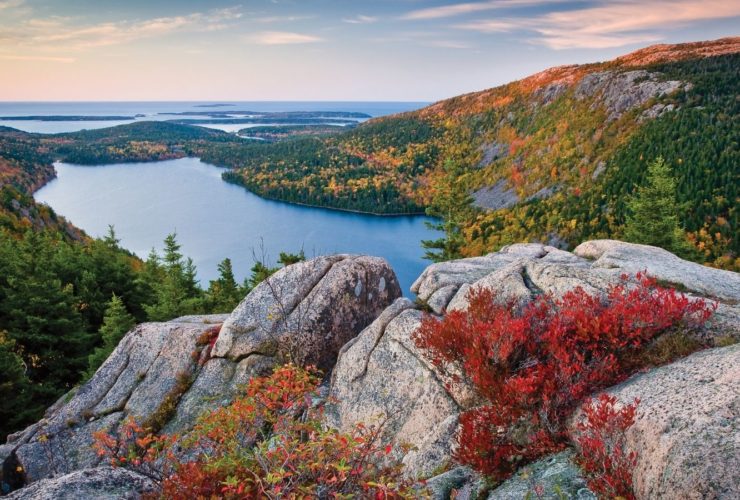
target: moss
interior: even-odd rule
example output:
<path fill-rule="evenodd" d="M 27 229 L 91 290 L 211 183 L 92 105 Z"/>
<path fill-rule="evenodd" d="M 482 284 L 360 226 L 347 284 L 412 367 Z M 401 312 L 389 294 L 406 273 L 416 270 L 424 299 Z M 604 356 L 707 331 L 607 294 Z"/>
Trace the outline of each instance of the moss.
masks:
<path fill-rule="evenodd" d="M 643 366 L 659 366 L 687 356 L 705 347 L 699 340 L 682 330 L 677 330 L 660 336 L 648 346 L 646 350 L 639 354 L 637 362 Z"/>
<path fill-rule="evenodd" d="M 427 313 L 433 313 L 433 311 L 431 307 L 426 300 L 424 300 L 418 297 L 414 300 L 414 303 L 417 307 L 420 310 Z"/>
<path fill-rule="evenodd" d="M 725 347 L 733 345 L 738 343 L 738 338 L 734 336 L 730 335 L 724 335 L 718 337 L 714 339 L 714 345 L 717 347 Z"/>
<path fill-rule="evenodd" d="M 157 408 L 145 421 L 142 426 L 145 429 L 154 434 L 158 433 L 171 419 L 175 413 L 179 402 L 183 394 L 188 391 L 194 381 L 194 377 L 189 371 L 183 371 L 178 374 L 175 385 L 168 393 Z"/>

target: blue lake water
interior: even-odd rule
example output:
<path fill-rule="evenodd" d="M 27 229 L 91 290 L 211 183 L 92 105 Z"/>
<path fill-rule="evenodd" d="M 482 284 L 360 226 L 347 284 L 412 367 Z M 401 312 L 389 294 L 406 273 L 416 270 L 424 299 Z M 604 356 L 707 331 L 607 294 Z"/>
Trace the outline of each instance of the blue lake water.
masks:
<path fill-rule="evenodd" d="M 245 111 L 268 112 L 297 111 L 330 111 L 361 112 L 374 117 L 418 109 L 427 104 L 420 102 L 351 102 L 266 101 L 238 102 L 225 101 L 210 102 L 173 102 L 0 102 L 0 125 L 10 127 L 29 132 L 50 133 L 72 132 L 84 129 L 95 129 L 130 123 L 134 120 L 122 121 L 23 121 L 2 120 L 3 116 L 73 115 L 90 116 L 128 116 L 143 115 L 135 120 L 167 120 L 187 118 L 200 118 L 196 116 L 178 116 L 170 113 L 220 111 Z M 245 125 L 207 125 L 207 126 L 233 132 Z M 223 104 L 226 106 L 210 107 L 214 104 Z"/>
<path fill-rule="evenodd" d="M 132 163 L 90 167 L 59 163 L 55 165 L 59 177 L 35 193 L 35 199 L 50 206 L 58 213 L 93 236 L 105 236 L 109 224 L 114 226 L 122 246 L 145 258 L 153 247 L 161 253 L 162 241 L 168 233 L 176 231 L 184 254 L 194 259 L 202 286 L 217 277 L 217 264 L 225 257 L 231 257 L 237 279 L 242 281 L 254 263 L 254 254 L 261 255 L 261 241 L 270 261 L 274 262 L 280 251 L 297 252 L 302 248 L 308 257 L 331 253 L 361 253 L 385 257 L 396 271 L 405 294 L 409 295 L 409 286 L 429 262 L 422 259 L 421 240 L 435 238 L 439 235 L 425 226 L 426 216 L 381 217 L 305 207 L 263 199 L 238 186 L 228 184 L 221 180 L 222 169 L 191 158 L 151 163 Z"/>

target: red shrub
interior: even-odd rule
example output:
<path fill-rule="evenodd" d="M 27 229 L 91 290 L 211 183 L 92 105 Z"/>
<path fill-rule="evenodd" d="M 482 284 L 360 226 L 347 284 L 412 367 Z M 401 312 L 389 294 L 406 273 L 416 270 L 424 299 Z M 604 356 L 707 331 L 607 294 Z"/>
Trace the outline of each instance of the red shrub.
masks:
<path fill-rule="evenodd" d="M 580 452 L 577 461 L 586 474 L 589 488 L 603 498 L 623 498 L 627 500 L 635 500 L 632 485 L 633 472 L 638 455 L 634 452 L 626 453 L 625 448 L 625 431 L 634 424 L 636 410 L 639 400 L 620 409 L 616 407 L 616 398 L 607 394 L 601 394 L 598 399 L 588 402 L 583 408 L 584 420 L 578 424 L 578 433 L 577 441 Z"/>
<path fill-rule="evenodd" d="M 541 296 L 519 311 L 513 303 L 502 305 L 495 303 L 493 291 L 483 289 L 471 294 L 469 310 L 449 312 L 442 320 L 427 315 L 413 338 L 417 345 L 425 350 L 434 364 L 444 369 L 448 364 L 458 364 L 468 380 L 490 404 L 462 414 L 457 459 L 494 478 L 503 479 L 520 465 L 565 446 L 564 422 L 582 400 L 595 391 L 623 380 L 634 368 L 635 354 L 640 352 L 657 336 L 670 328 L 695 326 L 707 320 L 713 310 L 702 301 L 692 301 L 675 291 L 656 287 L 654 281 L 638 274 L 639 286 L 628 287 L 625 282 L 610 289 L 605 299 L 589 295 L 579 288 L 559 298 Z"/>
<path fill-rule="evenodd" d="M 401 467 L 391 461 L 391 447 L 379 444 L 380 429 L 358 426 L 353 432 L 345 433 L 323 427 L 320 408 L 315 406 L 314 397 L 320 382 L 316 372 L 288 365 L 276 368 L 271 376 L 251 379 L 245 393 L 230 405 L 205 414 L 185 438 L 174 436 L 151 437 L 129 420 L 120 434 L 113 436 L 103 433 L 96 434 L 96 447 L 101 455 L 109 457 L 113 465 L 130 467 L 153 478 L 160 487 L 156 497 L 171 499 L 209 498 L 243 499 L 254 498 L 403 498 L 412 496 L 410 485 L 401 480 Z"/>

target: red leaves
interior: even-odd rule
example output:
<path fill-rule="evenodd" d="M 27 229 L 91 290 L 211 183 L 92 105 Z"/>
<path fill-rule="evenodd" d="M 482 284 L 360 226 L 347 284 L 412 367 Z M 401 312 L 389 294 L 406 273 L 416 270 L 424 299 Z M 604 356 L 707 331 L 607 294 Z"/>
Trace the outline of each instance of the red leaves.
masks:
<path fill-rule="evenodd" d="M 316 370 L 287 365 L 275 369 L 272 376 L 253 378 L 249 383 L 244 394 L 229 405 L 215 410 L 201 417 L 185 440 L 168 436 L 152 437 L 131 420 L 124 426 L 119 437 L 102 433 L 96 437 L 96 445 L 103 456 L 110 456 L 112 465 L 129 467 L 146 473 L 159 483 L 158 497 L 179 499 L 200 498 L 304 498 L 325 497 L 398 498 L 411 496 L 409 485 L 401 479 L 401 467 L 390 460 L 392 446 L 380 446 L 380 427 L 358 425 L 354 431 L 345 433 L 325 428 L 313 399 L 321 382 Z"/>
<path fill-rule="evenodd" d="M 587 294 L 579 288 L 558 298 L 541 296 L 520 310 L 514 304 L 498 305 L 492 291 L 484 289 L 471 294 L 469 310 L 449 312 L 441 321 L 427 315 L 414 336 L 415 343 L 426 352 L 433 363 L 442 368 L 454 363 L 490 405 L 468 411 L 461 416 L 457 459 L 497 479 L 505 478 L 520 465 L 563 446 L 565 421 L 579 404 L 592 393 L 622 380 L 635 369 L 635 354 L 639 354 L 660 334 L 672 328 L 697 326 L 707 320 L 714 310 L 702 300 L 691 300 L 675 291 L 654 286 L 656 281 L 637 274 L 637 286 L 629 286 L 626 281 L 610 288 L 605 299 Z"/>
<path fill-rule="evenodd" d="M 589 488 L 603 498 L 623 498 L 627 500 L 635 500 L 632 486 L 632 475 L 638 456 L 635 452 L 626 453 L 625 448 L 625 432 L 634 424 L 636 409 L 639 404 L 639 400 L 618 410 L 616 398 L 607 394 L 602 394 L 596 399 L 588 402 L 583 408 L 584 420 L 578 424 L 578 433 L 577 442 L 580 452 L 577 461 L 587 476 Z"/>

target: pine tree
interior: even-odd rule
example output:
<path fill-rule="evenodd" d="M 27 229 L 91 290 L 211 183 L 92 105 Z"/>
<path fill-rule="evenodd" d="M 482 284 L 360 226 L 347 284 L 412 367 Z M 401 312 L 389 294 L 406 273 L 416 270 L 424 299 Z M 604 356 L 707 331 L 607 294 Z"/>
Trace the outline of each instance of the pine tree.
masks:
<path fill-rule="evenodd" d="M 666 164 L 662 157 L 658 158 L 648 166 L 648 172 L 646 182 L 643 186 L 639 186 L 636 191 L 627 202 L 627 207 L 629 212 L 624 229 L 624 236 L 626 241 L 660 247 L 682 256 L 690 256 L 690 245 L 683 230 L 679 224 L 679 209 L 676 199 L 676 181 L 672 174 L 670 167 Z"/>
<path fill-rule="evenodd" d="M 152 273 L 159 276 L 159 280 L 151 283 L 154 290 L 155 299 L 154 303 L 144 306 L 148 317 L 151 321 L 166 321 L 179 316 L 202 312 L 203 308 L 202 292 L 197 283 L 195 266 L 190 258 L 184 261 L 180 250 L 181 246 L 176 239 L 176 233 L 171 233 L 164 240 L 165 245 L 164 254 L 161 260 L 161 266 L 155 258 L 156 254 L 151 255 L 146 265 Z"/>
<path fill-rule="evenodd" d="M 224 313 L 231 312 L 238 304 L 245 294 L 242 288 L 236 283 L 232 267 L 232 263 L 230 259 L 226 258 L 217 266 L 220 274 L 218 279 L 210 282 L 208 293 L 208 304 L 209 312 L 214 313 Z"/>
<path fill-rule="evenodd" d="M 0 399 L 1 403 L 0 408 L 0 442 L 4 442 L 8 434 L 14 431 L 22 424 L 35 415 L 31 404 L 31 391 L 30 383 L 26 375 L 26 370 L 22 358 L 15 353 L 15 342 L 7 338 L 4 332 L 0 332 Z"/>
<path fill-rule="evenodd" d="M 135 326 L 135 319 L 128 312 L 122 300 L 117 295 L 113 294 L 106 308 L 103 324 L 99 331 L 103 344 L 94 351 L 88 358 L 88 368 L 86 374 L 86 378 L 90 378 L 113 351 L 125 334 Z"/>
<path fill-rule="evenodd" d="M 257 261 L 251 269 L 251 274 L 249 278 L 245 279 L 244 286 L 249 292 L 266 279 L 279 270 L 277 266 L 272 268 L 267 266 L 262 261 Z"/>
<path fill-rule="evenodd" d="M 278 262 L 283 265 L 283 267 L 294 264 L 300 262 L 305 261 L 305 254 L 303 250 L 300 250 L 300 252 L 296 254 L 291 253 L 287 252 L 280 252 Z"/>
<path fill-rule="evenodd" d="M 431 205 L 427 210 L 427 215 L 440 218 L 441 222 L 427 223 L 427 227 L 444 232 L 444 237 L 434 240 L 422 240 L 422 245 L 426 250 L 424 258 L 437 262 L 463 257 L 461 251 L 465 243 L 465 239 L 462 230 L 471 214 L 471 205 L 472 199 L 465 184 L 463 175 L 464 171 L 457 162 L 447 161 L 444 167 L 444 175 L 436 183 L 434 196 Z"/>
<path fill-rule="evenodd" d="M 108 232 L 103 239 L 104 243 L 110 248 L 114 250 L 118 250 L 120 248 L 119 243 L 120 245 L 120 240 L 118 239 L 113 225 L 108 225 Z"/>

